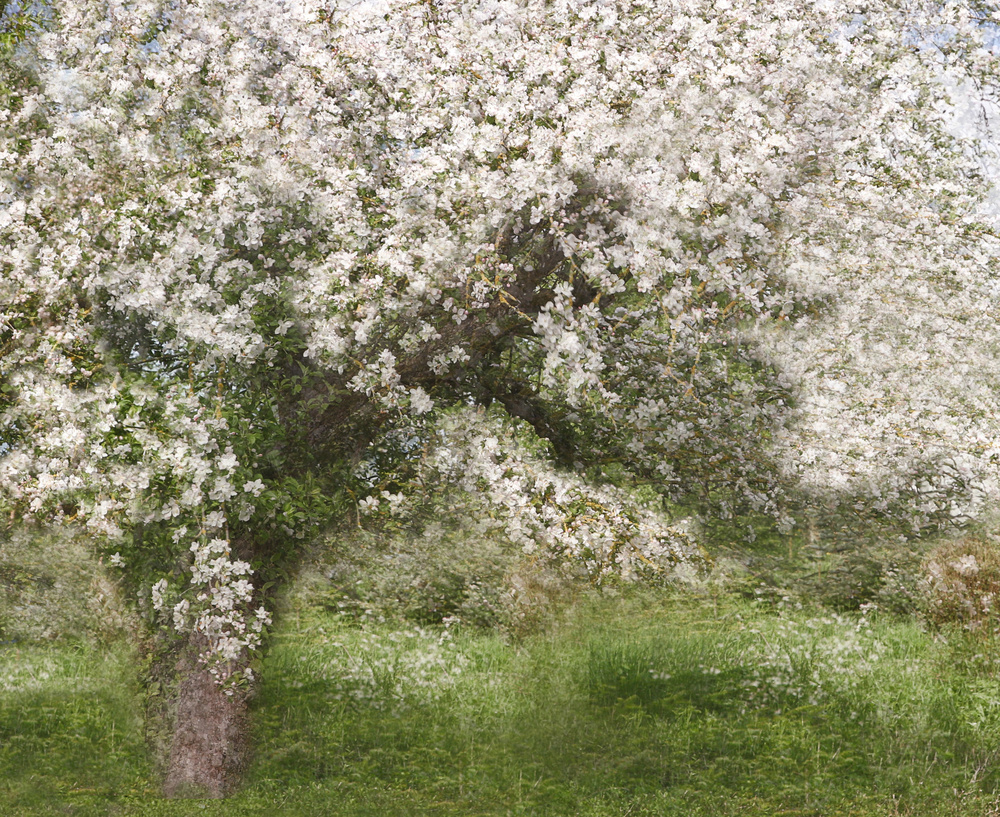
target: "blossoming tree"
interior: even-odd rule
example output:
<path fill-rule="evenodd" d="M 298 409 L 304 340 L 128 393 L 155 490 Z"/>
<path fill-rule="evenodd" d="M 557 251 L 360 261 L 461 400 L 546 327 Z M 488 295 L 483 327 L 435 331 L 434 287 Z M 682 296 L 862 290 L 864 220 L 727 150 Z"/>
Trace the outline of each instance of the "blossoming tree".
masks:
<path fill-rule="evenodd" d="M 973 154 L 948 134 L 947 83 L 990 80 L 981 15 L 957 2 L 943 10 L 901 0 L 876 0 L 846 17 L 841 3 L 782 0 L 422 0 L 363 2 L 56 1 L 42 29 L 5 57 L 0 135 L 0 495 L 6 515 L 80 525 L 138 587 L 175 639 L 177 702 L 165 791 L 224 795 L 237 783 L 246 755 L 246 694 L 254 682 L 251 659 L 269 622 L 264 585 L 281 578 L 304 537 L 338 513 L 405 504 L 406 490 L 356 496 L 369 446 L 407 428 L 433 445 L 412 472 L 451 481 L 493 510 L 514 541 L 583 559 L 593 573 L 694 558 L 684 537 L 639 511 L 624 493 L 588 481 L 612 463 L 675 499 L 715 497 L 781 516 L 787 490 L 829 491 L 921 524 L 940 513 L 970 513 L 996 493 L 995 237 L 971 219 L 980 188 Z M 548 463 L 519 453 L 503 425 L 516 420 L 545 443 Z"/>

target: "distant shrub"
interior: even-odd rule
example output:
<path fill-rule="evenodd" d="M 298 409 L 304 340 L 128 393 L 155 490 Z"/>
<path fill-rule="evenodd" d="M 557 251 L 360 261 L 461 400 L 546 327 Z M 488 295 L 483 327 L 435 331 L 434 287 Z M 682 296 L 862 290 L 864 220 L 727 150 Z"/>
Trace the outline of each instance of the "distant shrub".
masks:
<path fill-rule="evenodd" d="M 304 583 L 300 581 L 299 595 L 306 594 L 309 599 L 292 599 L 293 603 L 315 603 L 345 614 L 369 618 L 400 618 L 422 625 L 451 622 L 490 627 L 501 623 L 504 613 L 502 599 L 507 586 L 507 578 L 518 562 L 517 555 L 502 543 L 461 526 L 433 525 L 421 533 L 393 532 L 339 531 L 316 555 Z"/>
<path fill-rule="evenodd" d="M 925 614 L 929 622 L 936 626 L 959 625 L 969 630 L 995 634 L 1000 627 L 1000 542 L 997 538 L 983 535 L 973 535 L 941 545 L 931 552 L 925 563 L 921 589 L 923 593 Z"/>
<path fill-rule="evenodd" d="M 61 638 L 106 640 L 115 638 L 124 631 L 134 631 L 138 625 L 134 615 L 124 603 L 114 568 L 105 567 L 87 544 L 66 531 L 62 532 L 23 528 L 0 534 L 0 641 L 34 641 Z"/>
<path fill-rule="evenodd" d="M 286 601 L 293 607 L 316 605 L 368 620 L 401 619 L 418 625 L 455 624 L 484 628 L 495 628 L 517 637 L 537 629 L 556 607 L 573 595 L 574 588 L 590 587 L 585 578 L 574 574 L 565 566 L 524 554 L 521 548 L 477 524 L 475 520 L 445 519 L 420 531 L 387 531 L 339 530 L 318 547 Z"/>

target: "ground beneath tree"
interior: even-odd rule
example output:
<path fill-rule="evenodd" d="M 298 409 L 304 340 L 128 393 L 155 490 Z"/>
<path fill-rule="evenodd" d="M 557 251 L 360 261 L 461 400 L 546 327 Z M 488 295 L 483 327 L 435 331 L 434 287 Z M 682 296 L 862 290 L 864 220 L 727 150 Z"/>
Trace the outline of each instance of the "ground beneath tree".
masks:
<path fill-rule="evenodd" d="M 543 630 L 514 643 L 490 632 L 385 624 L 367 625 L 309 606 L 286 618 L 264 665 L 262 691 L 252 708 L 257 752 L 244 789 L 227 801 L 197 801 L 198 813 L 224 815 L 507 815 L 714 815 L 984 815 L 999 806 L 993 760 L 1000 733 L 1000 668 L 983 662 L 981 645 L 934 639 L 914 619 L 850 615 L 753 603 L 726 595 L 645 593 L 582 600 Z M 195 803 L 160 800 L 143 742 L 139 695 L 127 644 L 106 650 L 76 644 L 19 644 L 0 647 L 0 813 L 14 815 L 190 815 Z"/>

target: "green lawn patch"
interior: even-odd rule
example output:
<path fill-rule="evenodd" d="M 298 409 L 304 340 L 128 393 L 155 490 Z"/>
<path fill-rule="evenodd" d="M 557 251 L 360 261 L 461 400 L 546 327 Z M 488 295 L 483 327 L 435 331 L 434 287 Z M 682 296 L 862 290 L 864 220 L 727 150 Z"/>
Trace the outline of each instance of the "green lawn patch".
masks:
<path fill-rule="evenodd" d="M 546 631 L 514 643 L 487 632 L 358 622 L 329 613 L 309 611 L 276 632 L 254 708 L 258 753 L 245 790 L 227 802 L 170 802 L 159 799 L 142 738 L 140 704 L 127 651 L 63 645 L 9 647 L 0 654 L 0 813 L 7 815 L 420 815 L 817 815 L 984 815 L 996 812 L 1000 750 L 1000 678 L 965 645 L 936 640 L 913 621 L 767 608 L 747 602 L 646 593 L 579 602 Z"/>

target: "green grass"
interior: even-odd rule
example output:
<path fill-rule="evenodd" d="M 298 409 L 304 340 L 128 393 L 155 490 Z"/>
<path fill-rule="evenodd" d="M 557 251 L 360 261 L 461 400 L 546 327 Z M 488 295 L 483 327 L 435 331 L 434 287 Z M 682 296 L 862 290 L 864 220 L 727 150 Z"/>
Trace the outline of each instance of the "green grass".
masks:
<path fill-rule="evenodd" d="M 493 634 L 383 625 L 362 629 L 334 615 L 310 610 L 277 632 L 255 706 L 257 757 L 245 790 L 227 802 L 170 802 L 159 799 L 143 743 L 129 653 L 63 645 L 7 647 L 0 654 L 0 814 L 7 815 L 522 815 L 816 815 L 970 815 L 1000 814 L 1000 673 L 984 648 L 956 636 L 944 643 L 905 618 L 868 621 L 818 612 L 769 610 L 749 602 L 639 593 L 578 603 L 546 632 L 511 645 Z"/>
<path fill-rule="evenodd" d="M 143 792 L 149 785 L 149 764 L 145 752 L 131 652 L 122 647 L 98 649 L 81 645 L 47 644 L 22 646 L 14 644 L 0 648 L 0 814 L 106 814 L 117 798 Z"/>

